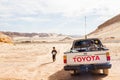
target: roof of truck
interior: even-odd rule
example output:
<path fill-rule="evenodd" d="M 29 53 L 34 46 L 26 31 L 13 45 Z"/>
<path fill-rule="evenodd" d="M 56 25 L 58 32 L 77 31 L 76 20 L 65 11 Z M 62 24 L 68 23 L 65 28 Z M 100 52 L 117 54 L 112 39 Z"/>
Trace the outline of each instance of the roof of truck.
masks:
<path fill-rule="evenodd" d="M 86 39 L 78 39 L 74 41 L 86 40 L 101 40 L 98 38 L 88 38 Z"/>

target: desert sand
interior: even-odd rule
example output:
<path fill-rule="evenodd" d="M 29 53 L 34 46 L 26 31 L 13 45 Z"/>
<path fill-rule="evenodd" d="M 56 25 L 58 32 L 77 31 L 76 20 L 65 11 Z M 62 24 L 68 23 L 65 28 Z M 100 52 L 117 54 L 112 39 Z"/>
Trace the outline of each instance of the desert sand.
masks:
<path fill-rule="evenodd" d="M 70 72 L 66 71 L 63 70 L 63 65 L 64 67 L 63 60 L 63 52 L 64 52 L 70 49 L 71 45 L 70 41 L 69 43 L 60 42 L 62 43 L 56 43 L 51 42 L 53 43 L 25 43 L 13 45 L 11 44 L 0 44 L 0 80 L 119 80 L 120 78 L 120 43 L 104 43 L 104 45 L 110 49 L 111 57 L 112 68 L 109 71 L 109 75 L 107 76 L 99 74 L 86 73 L 82 73 L 76 76 L 72 76 L 71 77 Z M 55 46 L 58 52 L 57 56 L 57 60 L 54 62 L 52 62 L 51 53 L 52 47 Z"/>

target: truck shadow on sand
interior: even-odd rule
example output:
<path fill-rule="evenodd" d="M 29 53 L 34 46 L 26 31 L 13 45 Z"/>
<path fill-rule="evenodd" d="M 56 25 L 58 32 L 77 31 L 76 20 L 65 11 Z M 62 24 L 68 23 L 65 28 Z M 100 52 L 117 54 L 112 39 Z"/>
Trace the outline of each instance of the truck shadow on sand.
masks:
<path fill-rule="evenodd" d="M 50 78 L 47 79 L 52 80 L 101 80 L 107 76 L 105 75 L 100 74 L 96 74 L 89 72 L 84 72 L 77 75 L 71 76 L 70 72 L 66 71 L 64 71 L 63 69 L 59 71 L 48 77 Z"/>

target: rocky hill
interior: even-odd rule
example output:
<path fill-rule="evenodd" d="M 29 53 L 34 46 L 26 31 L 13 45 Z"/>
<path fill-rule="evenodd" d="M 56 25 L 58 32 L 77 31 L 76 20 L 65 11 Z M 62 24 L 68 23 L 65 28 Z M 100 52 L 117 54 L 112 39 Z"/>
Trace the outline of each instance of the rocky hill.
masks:
<path fill-rule="evenodd" d="M 25 33 L 13 32 L 3 32 L 3 31 L 1 32 L 11 37 L 31 37 L 35 36 L 44 37 L 48 37 L 50 35 L 46 33 Z"/>
<path fill-rule="evenodd" d="M 99 26 L 98 25 L 98 29 L 100 29 L 106 27 L 115 23 L 120 22 L 120 14 L 116 16 L 111 19 L 110 19 Z"/>
<path fill-rule="evenodd" d="M 105 41 L 116 41 L 116 42 L 120 41 L 120 34 L 119 36 L 120 32 L 120 14 L 116 16 L 111 19 L 110 19 L 99 26 L 98 27 L 96 30 L 89 34 L 89 37 L 95 37 L 100 38 Z"/>
<path fill-rule="evenodd" d="M 52 37 L 50 36 L 54 37 L 63 36 L 65 35 L 53 33 L 27 33 L 13 32 L 8 32 L 0 31 L 2 33 L 11 37 L 36 37 L 34 36 L 41 37 Z"/>
<path fill-rule="evenodd" d="M 0 33 L 0 44 L 1 42 L 4 43 L 13 43 L 13 42 L 12 38 L 2 33 Z"/>
<path fill-rule="evenodd" d="M 36 43 L 43 42 L 55 42 L 60 41 L 66 37 L 69 37 L 69 35 L 66 35 L 54 33 L 27 33 L 13 32 L 5 32 L 1 31 L 1 33 L 5 34 L 6 36 L 10 36 L 13 40 L 14 43 L 34 43 L 38 42 Z M 67 40 L 62 40 L 65 41 Z"/>

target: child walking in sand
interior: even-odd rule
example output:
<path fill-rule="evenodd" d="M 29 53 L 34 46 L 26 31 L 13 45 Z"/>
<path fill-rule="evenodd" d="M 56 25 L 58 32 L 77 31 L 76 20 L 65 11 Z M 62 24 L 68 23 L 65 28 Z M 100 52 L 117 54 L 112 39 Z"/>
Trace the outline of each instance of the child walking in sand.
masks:
<path fill-rule="evenodd" d="M 52 55 L 53 63 L 56 59 L 56 56 L 57 52 L 54 46 L 53 49 L 51 53 L 52 53 Z"/>

